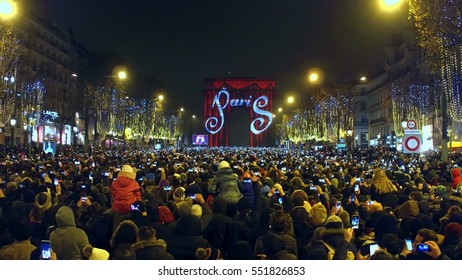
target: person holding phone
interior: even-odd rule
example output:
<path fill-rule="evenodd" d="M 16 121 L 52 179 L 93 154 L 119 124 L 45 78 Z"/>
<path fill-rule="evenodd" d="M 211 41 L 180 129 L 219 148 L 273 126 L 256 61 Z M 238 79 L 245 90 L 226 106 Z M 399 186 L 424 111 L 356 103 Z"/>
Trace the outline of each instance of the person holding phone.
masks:
<path fill-rule="evenodd" d="M 118 174 L 116 179 L 112 183 L 110 187 L 113 199 L 112 207 L 113 215 L 113 229 L 115 230 L 120 222 L 125 218 L 129 216 L 131 211 L 130 205 L 137 201 L 142 201 L 141 195 L 140 186 L 136 180 L 136 173 L 134 173 L 132 167 L 129 165 L 123 165 L 122 170 Z"/>
<path fill-rule="evenodd" d="M 77 227 L 73 210 L 68 206 L 61 206 L 57 212 L 55 217 L 57 225 L 56 229 L 50 234 L 50 238 L 51 248 L 59 260 L 77 260 L 84 259 L 82 252 L 83 248 L 89 244 L 89 240 L 85 231 Z"/>
<path fill-rule="evenodd" d="M 413 251 L 410 253 L 405 245 L 401 254 L 405 253 L 406 255 L 401 257 L 407 260 L 451 260 L 447 255 L 443 254 L 438 244 L 438 237 L 435 231 L 428 229 L 423 228 L 419 230 L 413 242 Z"/>
<path fill-rule="evenodd" d="M 342 219 L 336 215 L 330 215 L 325 222 L 324 227 L 325 228 L 322 232 L 321 237 L 318 241 L 305 248 L 305 253 L 303 256 L 303 260 L 351 260 L 355 259 L 355 252 L 357 251 L 353 244 L 350 243 L 354 235 L 354 231 L 351 227 L 345 228 Z"/>

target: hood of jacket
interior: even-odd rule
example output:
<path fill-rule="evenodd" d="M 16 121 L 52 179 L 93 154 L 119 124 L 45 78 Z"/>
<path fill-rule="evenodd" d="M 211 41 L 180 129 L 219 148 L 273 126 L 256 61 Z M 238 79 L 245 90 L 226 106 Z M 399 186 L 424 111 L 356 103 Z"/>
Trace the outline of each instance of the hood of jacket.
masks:
<path fill-rule="evenodd" d="M 225 181 L 232 180 L 238 181 L 238 175 L 234 173 L 232 169 L 230 168 L 223 168 L 225 169 L 220 169 L 216 174 L 215 178 L 214 178 L 217 184 L 219 184 Z"/>
<path fill-rule="evenodd" d="M 167 243 L 162 239 L 156 239 L 158 240 L 139 241 L 133 244 L 132 244 L 131 248 L 135 251 L 139 249 L 144 249 L 142 248 L 150 247 L 159 246 L 166 250 L 167 246 Z"/>
<path fill-rule="evenodd" d="M 71 208 L 67 206 L 63 206 L 57 211 L 56 216 L 56 220 L 57 224 L 59 227 L 70 226 L 76 227 L 75 221 L 75 217 L 73 212 Z"/>
<path fill-rule="evenodd" d="M 117 180 L 120 179 L 127 178 L 133 180 L 135 180 L 136 176 L 136 173 L 132 173 L 128 172 L 120 171 L 117 176 Z"/>

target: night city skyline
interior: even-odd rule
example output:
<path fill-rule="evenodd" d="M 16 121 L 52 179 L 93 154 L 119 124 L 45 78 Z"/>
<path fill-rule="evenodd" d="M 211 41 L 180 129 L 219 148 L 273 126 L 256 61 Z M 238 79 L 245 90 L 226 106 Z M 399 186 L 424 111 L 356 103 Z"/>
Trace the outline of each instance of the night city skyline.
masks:
<path fill-rule="evenodd" d="M 281 105 L 288 92 L 301 95 L 307 91 L 306 74 L 311 67 L 321 68 L 329 80 L 359 79 L 363 75 L 370 77 L 383 69 L 385 56 L 384 49 L 387 36 L 397 25 L 399 15 L 387 13 L 381 10 L 375 1 L 360 0 L 346 1 L 331 0 L 327 1 L 293 1 L 289 4 L 272 0 L 262 4 L 255 1 L 178 1 L 165 3 L 157 1 L 136 5 L 123 1 L 70 1 L 47 0 L 36 3 L 39 14 L 54 20 L 64 28 L 73 30 L 75 38 L 83 43 L 93 53 L 110 52 L 122 56 L 129 62 L 128 71 L 133 80 L 153 80 L 166 91 L 166 107 L 172 109 L 184 107 L 192 114 L 202 114 L 202 92 L 205 78 L 249 77 L 275 79 L 278 95 L 274 107 Z M 133 85 L 140 95 L 147 95 L 146 91 L 155 89 Z"/>

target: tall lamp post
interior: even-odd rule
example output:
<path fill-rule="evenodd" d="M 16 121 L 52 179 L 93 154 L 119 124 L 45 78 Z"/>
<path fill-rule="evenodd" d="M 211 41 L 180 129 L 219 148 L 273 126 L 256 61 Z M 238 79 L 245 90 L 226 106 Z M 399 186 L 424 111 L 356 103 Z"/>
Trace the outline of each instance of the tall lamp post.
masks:
<path fill-rule="evenodd" d="M 350 127 L 347 131 L 347 133 L 348 141 L 347 139 L 348 148 L 351 149 L 352 143 L 353 142 L 352 139 L 353 131 Z"/>
<path fill-rule="evenodd" d="M 156 97 L 157 98 L 152 99 L 153 104 L 151 122 L 152 122 L 151 127 L 151 134 L 155 140 L 156 133 L 155 128 L 156 130 L 157 113 L 159 105 L 160 106 L 164 99 L 164 95 L 160 94 Z"/>
<path fill-rule="evenodd" d="M 102 110 L 104 108 L 101 108 L 95 107 L 95 124 L 94 143 L 95 141 L 96 145 L 99 145 L 100 141 L 99 141 L 98 122 L 98 111 Z M 108 76 L 104 76 L 104 77 L 109 78 L 115 78 L 118 82 L 122 82 L 127 79 L 127 72 L 124 70 L 118 70 L 115 75 Z"/>
<path fill-rule="evenodd" d="M 16 122 L 17 122 L 15 118 L 13 118 L 10 120 L 11 130 L 11 134 L 10 147 L 13 147 L 15 142 L 15 130 Z"/>

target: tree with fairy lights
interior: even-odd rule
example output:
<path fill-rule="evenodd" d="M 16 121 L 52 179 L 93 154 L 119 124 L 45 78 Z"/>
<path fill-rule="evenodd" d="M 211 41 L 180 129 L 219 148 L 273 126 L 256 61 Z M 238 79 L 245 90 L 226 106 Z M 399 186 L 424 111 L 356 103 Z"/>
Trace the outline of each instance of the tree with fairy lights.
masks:
<path fill-rule="evenodd" d="M 14 110 L 16 94 L 15 90 L 16 90 L 15 82 L 17 78 L 17 65 L 20 55 L 19 42 L 17 37 L 13 30 L 10 26 L 2 24 L 0 28 L 0 86 L 2 103 L 0 105 L 0 123 L 6 124 L 12 116 Z"/>
<path fill-rule="evenodd" d="M 353 95 L 348 84 L 340 82 L 337 82 L 321 86 L 317 95 L 316 96 L 316 101 L 320 104 L 321 120 L 327 126 L 323 128 L 320 124 L 319 131 L 320 132 L 324 130 L 330 142 L 339 143 L 340 138 L 344 137 L 348 128 L 352 127 L 353 121 L 353 112 L 352 108 L 353 104 Z"/>
<path fill-rule="evenodd" d="M 452 119 L 462 123 L 462 95 L 461 91 L 462 83 L 462 19 L 461 15 L 462 7 L 462 1 L 458 0 L 407 0 L 409 7 L 409 20 L 414 23 L 418 32 L 419 45 L 426 51 L 428 56 L 435 58 L 436 64 L 440 71 L 441 77 L 440 85 L 442 89 L 442 143 L 442 160 L 447 162 L 447 127 L 448 123 L 447 116 L 447 110 Z"/>

